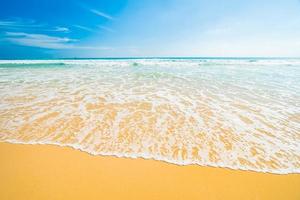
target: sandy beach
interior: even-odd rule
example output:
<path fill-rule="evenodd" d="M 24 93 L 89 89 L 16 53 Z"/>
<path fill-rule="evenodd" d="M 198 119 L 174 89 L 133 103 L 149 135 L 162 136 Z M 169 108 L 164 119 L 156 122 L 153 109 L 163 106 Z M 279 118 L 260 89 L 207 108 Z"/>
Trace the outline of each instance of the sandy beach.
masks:
<path fill-rule="evenodd" d="M 280 1 L 216 1 L 194 0 L 183 1 L 175 0 L 126 1 L 122 0 L 69 1 L 49 0 L 1 1 L 0 12 L 0 200 L 300 200 L 300 0 Z"/>
<path fill-rule="evenodd" d="M 179 166 L 159 161 L 139 159 L 118 158 L 107 156 L 93 156 L 88 154 L 71 148 L 46 145 L 28 145 L 0 143 L 0 199 L 10 200 L 21 199 L 52 199 L 156 199 L 253 199 L 283 199 L 296 200 L 300 199 L 300 174 L 279 175 L 273 174 L 234 170 L 219 168 L 195 166 Z"/>

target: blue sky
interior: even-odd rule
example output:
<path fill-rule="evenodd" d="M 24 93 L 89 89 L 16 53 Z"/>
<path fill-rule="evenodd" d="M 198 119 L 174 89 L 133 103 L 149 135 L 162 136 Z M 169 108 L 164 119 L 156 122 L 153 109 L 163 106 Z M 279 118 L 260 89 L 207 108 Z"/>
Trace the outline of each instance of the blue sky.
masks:
<path fill-rule="evenodd" d="M 249 1 L 237 0 L 229 0 L 225 1 L 217 0 L 92 0 L 88 1 L 66 0 L 1 0 L 0 13 L 0 59 L 15 58 L 50 58 L 73 57 L 117 57 L 172 56 L 274 56 L 300 57 L 300 0 L 253 0 Z"/>

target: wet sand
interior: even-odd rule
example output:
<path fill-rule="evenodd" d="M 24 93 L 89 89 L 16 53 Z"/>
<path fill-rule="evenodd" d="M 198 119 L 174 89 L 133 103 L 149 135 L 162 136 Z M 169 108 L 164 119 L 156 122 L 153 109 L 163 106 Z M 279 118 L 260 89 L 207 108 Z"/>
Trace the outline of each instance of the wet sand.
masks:
<path fill-rule="evenodd" d="M 71 148 L 46 145 L 28 145 L 0 143 L 0 199 L 6 200 L 25 199 L 33 200 L 80 199 L 139 199 L 137 200 L 154 199 L 220 199 L 224 200 L 241 199 L 245 200 L 250 199 L 270 199 L 274 200 L 279 199 L 300 200 L 300 174 L 279 175 L 273 174 L 208 167 L 194 166 L 180 166 L 152 160 L 119 158 L 106 156 L 93 156 L 88 154 Z"/>

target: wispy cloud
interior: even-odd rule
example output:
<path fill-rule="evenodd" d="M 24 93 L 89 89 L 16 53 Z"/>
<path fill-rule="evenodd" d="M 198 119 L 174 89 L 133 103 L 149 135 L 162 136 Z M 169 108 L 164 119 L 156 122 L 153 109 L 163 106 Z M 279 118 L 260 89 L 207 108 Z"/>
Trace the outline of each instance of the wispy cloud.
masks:
<path fill-rule="evenodd" d="M 21 32 L 6 32 L 6 36 L 5 40 L 18 45 L 25 46 L 36 47 L 48 49 L 80 49 L 101 50 L 109 50 L 113 49 L 109 47 L 93 46 L 81 46 L 74 43 L 79 41 L 78 40 L 65 37 L 56 37 L 43 34 L 33 34 Z"/>
<path fill-rule="evenodd" d="M 0 28 L 5 29 L 18 29 L 31 28 L 35 28 L 42 27 L 45 25 L 41 24 L 35 22 L 37 21 L 31 20 L 27 20 L 16 18 L 17 19 L 9 20 L 0 20 Z"/>
<path fill-rule="evenodd" d="M 74 25 L 72 26 L 82 30 L 90 32 L 94 32 L 93 29 L 89 28 L 85 26 L 78 25 Z"/>
<path fill-rule="evenodd" d="M 34 20 L 25 19 L 17 18 L 13 18 L 15 19 L 7 20 L 0 20 L 0 29 L 9 30 L 16 30 L 20 31 L 22 30 L 27 31 L 32 30 L 37 31 L 62 32 L 66 33 L 70 32 L 69 28 L 60 26 L 53 27 L 46 24 L 39 23 Z"/>
<path fill-rule="evenodd" d="M 33 34 L 21 32 L 6 32 L 6 40 L 18 45 L 36 47 L 52 49 L 63 49 L 70 48 L 70 44 L 71 42 L 75 42 L 76 40 L 65 37 L 56 37 L 43 34 Z"/>
<path fill-rule="evenodd" d="M 60 26 L 56 27 L 52 30 L 58 32 L 63 32 L 67 33 L 70 32 L 70 29 L 66 27 L 58 27 Z"/>
<path fill-rule="evenodd" d="M 108 32 L 114 33 L 115 31 L 114 30 L 110 28 L 105 26 L 99 25 L 98 27 L 103 30 L 104 30 Z"/>
<path fill-rule="evenodd" d="M 115 18 L 106 13 L 98 11 L 99 10 L 94 9 L 90 9 L 91 12 L 97 15 L 107 19 L 110 20 L 115 20 Z"/>
<path fill-rule="evenodd" d="M 116 31 L 108 27 L 101 25 L 99 25 L 94 29 L 84 26 L 80 25 L 73 25 L 73 27 L 89 32 L 96 32 L 100 29 L 101 29 L 108 32 L 113 33 Z"/>

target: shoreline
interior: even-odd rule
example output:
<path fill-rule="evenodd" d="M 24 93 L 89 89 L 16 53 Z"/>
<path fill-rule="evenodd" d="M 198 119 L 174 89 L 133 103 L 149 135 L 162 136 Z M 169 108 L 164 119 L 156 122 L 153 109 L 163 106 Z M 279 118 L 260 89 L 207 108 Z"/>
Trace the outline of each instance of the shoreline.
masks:
<path fill-rule="evenodd" d="M 111 156 L 98 156 L 92 155 L 86 152 L 76 150 L 70 147 L 62 147 L 51 145 L 36 145 L 14 144 L 4 142 L 0 142 L 0 156 L 1 162 L 0 177 L 2 181 L 0 183 L 0 199 L 101 199 L 197 199 L 201 198 L 212 199 L 300 199 L 300 174 L 276 174 L 239 170 L 235 170 L 217 167 L 210 167 L 195 165 L 188 165 L 182 166 L 154 160 L 139 158 L 135 159 Z"/>
<path fill-rule="evenodd" d="M 189 163 L 177 163 L 170 160 L 163 159 L 151 157 L 141 156 L 140 155 L 134 156 L 127 155 L 109 154 L 100 154 L 102 153 L 97 154 L 92 152 L 89 152 L 85 150 L 80 147 L 78 147 L 66 144 L 66 145 L 61 144 L 57 143 L 52 143 L 32 142 L 27 142 L 11 141 L 7 140 L 9 141 L 0 141 L 0 145 L 2 143 L 14 144 L 21 145 L 33 145 L 52 146 L 66 148 L 70 148 L 74 150 L 94 156 L 110 157 L 117 158 L 136 159 L 149 160 L 161 162 L 177 166 L 186 166 L 205 167 L 218 168 L 230 170 L 237 170 L 242 171 L 268 174 L 279 175 L 290 175 L 288 174 L 296 175 L 300 175 L 300 172 L 286 172 L 282 171 L 281 173 L 279 172 L 272 172 L 265 170 L 257 171 L 259 170 L 252 169 L 240 168 L 236 168 L 224 166 L 220 166 L 207 164 Z"/>

